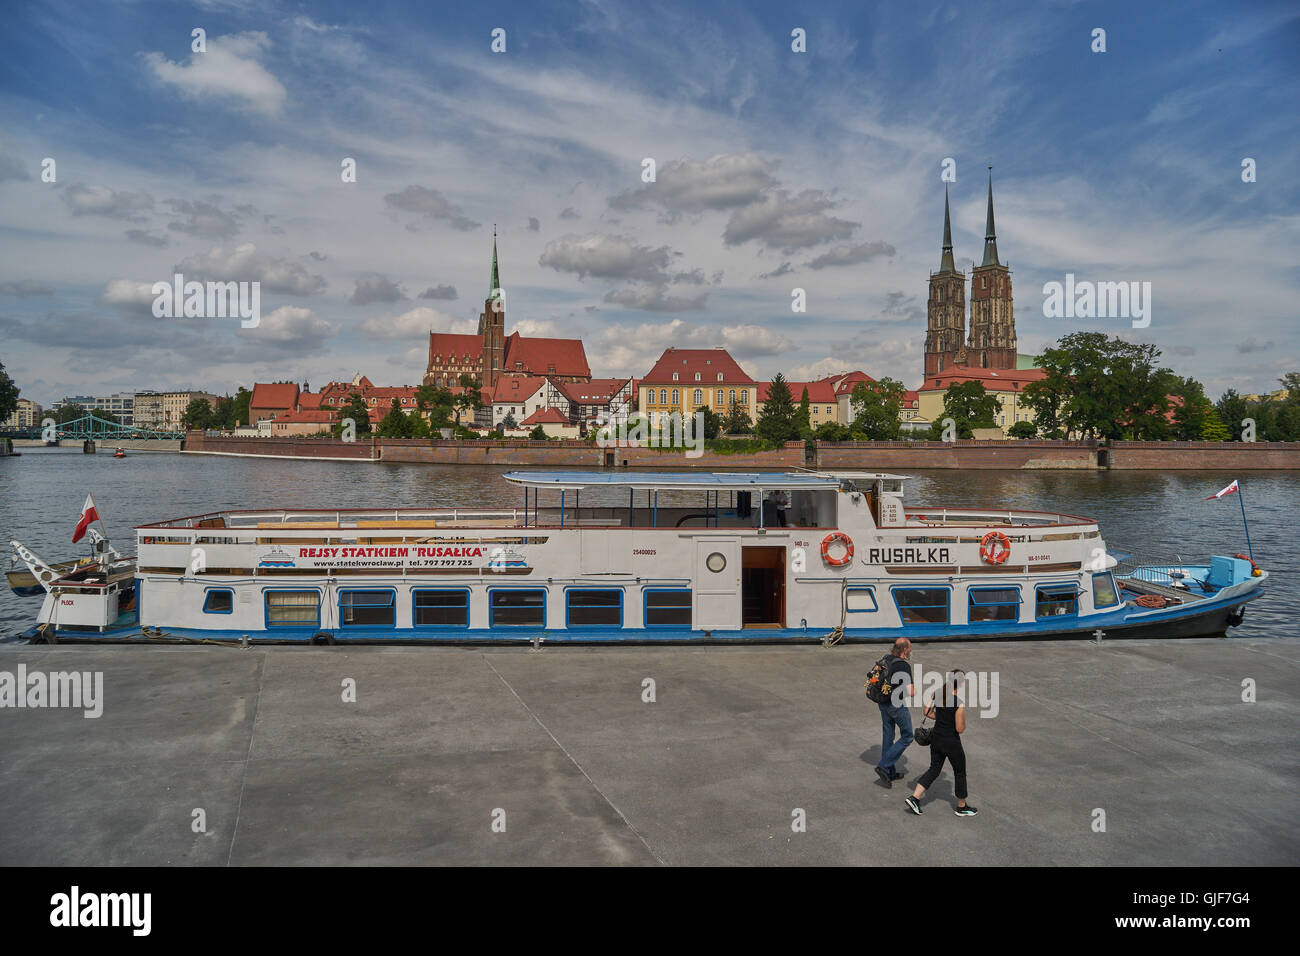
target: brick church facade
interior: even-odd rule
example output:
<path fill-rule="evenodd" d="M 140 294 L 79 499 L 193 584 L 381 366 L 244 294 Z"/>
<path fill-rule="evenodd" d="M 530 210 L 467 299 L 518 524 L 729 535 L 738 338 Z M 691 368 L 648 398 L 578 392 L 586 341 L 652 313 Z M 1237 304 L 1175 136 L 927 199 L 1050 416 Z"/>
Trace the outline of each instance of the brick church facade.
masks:
<path fill-rule="evenodd" d="M 581 339 L 529 337 L 505 333 L 505 299 L 500 282 L 495 231 L 489 293 L 475 334 L 430 333 L 427 370 L 423 378 L 424 384 L 451 388 L 458 385 L 461 374 L 469 374 L 478 380 L 485 393 L 490 395 L 501 378 L 511 376 L 544 376 L 558 382 L 589 382 L 592 376 Z"/>
<path fill-rule="evenodd" d="M 1017 366 L 1017 349 L 1010 267 L 1000 262 L 996 242 L 991 177 L 990 173 L 984 255 L 982 264 L 973 268 L 970 277 L 970 331 L 966 336 L 966 275 L 956 269 L 954 263 L 948 198 L 945 193 L 944 236 L 940 269 L 930 275 L 924 367 L 926 378 L 959 367 L 1013 371 Z"/>

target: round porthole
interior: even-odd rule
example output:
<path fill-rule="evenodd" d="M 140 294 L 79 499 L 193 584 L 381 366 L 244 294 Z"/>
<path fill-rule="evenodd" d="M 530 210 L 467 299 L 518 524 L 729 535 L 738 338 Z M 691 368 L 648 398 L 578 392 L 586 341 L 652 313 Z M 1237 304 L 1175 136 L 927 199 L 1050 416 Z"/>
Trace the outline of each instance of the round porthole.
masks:
<path fill-rule="evenodd" d="M 713 552 L 706 558 L 706 565 L 709 570 L 716 573 L 722 571 L 726 566 L 726 558 L 721 552 Z"/>

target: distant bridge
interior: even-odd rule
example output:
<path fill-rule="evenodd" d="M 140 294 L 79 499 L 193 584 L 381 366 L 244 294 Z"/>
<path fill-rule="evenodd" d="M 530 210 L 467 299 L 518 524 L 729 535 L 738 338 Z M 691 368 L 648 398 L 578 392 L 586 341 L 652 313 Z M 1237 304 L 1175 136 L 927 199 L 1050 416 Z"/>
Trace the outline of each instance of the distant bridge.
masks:
<path fill-rule="evenodd" d="M 176 440 L 184 437 L 184 430 L 159 430 L 127 425 L 97 417 L 93 412 L 79 418 L 53 426 L 55 436 L 59 439 L 77 440 L 81 441 L 90 440 L 108 443 L 126 440 Z M 43 429 L 37 428 L 30 437 L 37 438 L 45 437 Z"/>

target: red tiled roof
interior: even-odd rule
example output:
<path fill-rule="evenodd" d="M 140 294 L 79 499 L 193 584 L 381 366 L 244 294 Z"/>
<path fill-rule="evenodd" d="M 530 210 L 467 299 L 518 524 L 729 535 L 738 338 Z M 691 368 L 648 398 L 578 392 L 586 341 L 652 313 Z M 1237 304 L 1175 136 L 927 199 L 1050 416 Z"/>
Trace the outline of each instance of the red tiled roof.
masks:
<path fill-rule="evenodd" d="M 429 365 L 433 366 L 435 356 L 441 357 L 439 364 L 463 364 L 466 356 L 470 365 L 481 361 L 483 341 L 478 334 L 438 333 L 430 333 L 429 350 Z"/>
<path fill-rule="evenodd" d="M 305 409 L 300 411 L 292 411 L 280 416 L 275 420 L 275 424 L 286 423 L 334 423 L 336 414 L 331 410 L 319 409 Z"/>
<path fill-rule="evenodd" d="M 992 369 L 962 366 L 954 366 L 953 368 L 927 376 L 918 391 L 945 391 L 950 385 L 974 381 L 980 381 L 987 390 L 1002 391 L 1020 390 L 1024 385 L 1043 379 L 1047 373 L 1041 369 Z"/>
<path fill-rule="evenodd" d="M 914 390 L 909 390 L 905 392 L 904 403 L 905 407 L 917 407 L 919 404 L 919 393 Z"/>
<path fill-rule="evenodd" d="M 523 337 L 516 332 L 506 338 L 503 371 L 508 374 L 515 371 L 523 371 L 538 375 L 550 375 L 589 378 L 591 374 L 582 341 L 578 339 Z"/>
<path fill-rule="evenodd" d="M 312 393 L 303 391 L 298 394 L 298 408 L 301 410 L 314 410 L 320 408 L 323 396 L 322 393 Z"/>
<path fill-rule="evenodd" d="M 612 397 L 630 384 L 630 379 L 593 379 L 584 383 L 556 382 L 556 387 L 572 402 L 579 404 L 608 404 Z"/>
<path fill-rule="evenodd" d="M 569 419 L 556 409 L 552 408 L 543 408 L 536 411 L 521 423 L 521 427 L 530 426 L 535 426 L 539 424 L 570 424 Z"/>
<path fill-rule="evenodd" d="M 542 377 L 514 376 L 507 376 L 498 379 L 490 400 L 494 403 L 521 402 L 530 397 L 546 384 L 546 379 Z"/>
<path fill-rule="evenodd" d="M 287 411 L 295 407 L 299 393 L 299 386 L 294 383 L 255 383 L 250 402 L 250 408 L 263 409 L 283 409 Z"/>
<path fill-rule="evenodd" d="M 699 385 L 736 384 L 757 385 L 741 368 L 725 349 L 684 349 L 668 348 L 638 385 L 673 384 L 673 373 L 679 373 L 678 385 L 694 383 L 696 372 L 701 374 Z M 719 384 L 717 377 L 718 373 L 723 373 L 723 380 Z"/>
<path fill-rule="evenodd" d="M 835 395 L 850 394 L 858 382 L 869 383 L 876 381 L 871 377 L 860 371 L 855 371 L 843 375 L 830 377 L 835 384 Z"/>

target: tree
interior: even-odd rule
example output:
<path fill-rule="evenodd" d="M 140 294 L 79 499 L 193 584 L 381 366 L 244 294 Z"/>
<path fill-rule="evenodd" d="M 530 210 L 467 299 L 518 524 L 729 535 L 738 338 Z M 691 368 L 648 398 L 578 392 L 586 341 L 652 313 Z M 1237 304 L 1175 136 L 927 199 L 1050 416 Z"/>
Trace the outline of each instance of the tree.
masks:
<path fill-rule="evenodd" d="M 4 421 L 17 410 L 19 390 L 11 378 L 4 370 L 4 365 L 0 362 L 0 422 Z"/>
<path fill-rule="evenodd" d="M 852 436 L 849 427 L 829 421 L 821 423 L 813 433 L 813 437 L 819 441 L 831 441 L 836 442 L 849 440 Z"/>
<path fill-rule="evenodd" d="M 766 400 L 754 428 L 756 436 L 767 441 L 782 443 L 798 437 L 799 431 L 796 419 L 797 413 L 791 393 L 784 377 L 781 373 L 776 373 L 769 385 Z"/>
<path fill-rule="evenodd" d="M 500 429 L 517 429 L 519 426 L 512 410 L 506 413 L 500 424 Z"/>
<path fill-rule="evenodd" d="M 403 438 L 410 437 L 410 424 L 407 417 L 403 412 L 397 398 L 392 398 L 389 410 L 379 424 L 376 431 L 379 437 L 390 438 Z"/>
<path fill-rule="evenodd" d="M 1229 441 L 1233 439 L 1233 434 L 1223 423 L 1220 419 L 1217 411 L 1212 405 L 1209 409 L 1202 422 L 1198 438 L 1207 441 Z"/>
<path fill-rule="evenodd" d="M 695 413 L 703 415 L 703 423 L 704 439 L 709 440 L 716 439 L 719 435 L 722 424 L 722 419 L 710 409 L 706 406 L 700 406 Z"/>
<path fill-rule="evenodd" d="M 347 401 L 340 410 L 339 417 L 340 424 L 344 419 L 351 418 L 355 424 L 355 430 L 358 434 L 371 432 L 371 423 L 367 406 L 360 394 L 355 392 L 350 394 Z"/>
<path fill-rule="evenodd" d="M 1037 427 L 1033 421 L 1019 421 L 1012 424 L 1008 429 L 1008 433 L 1009 437 L 1017 439 L 1032 439 L 1037 437 L 1038 431 Z"/>
<path fill-rule="evenodd" d="M 58 424 L 64 424 L 77 419 L 83 417 L 87 414 L 87 409 L 76 403 L 68 403 L 59 408 L 54 416 L 55 420 Z"/>
<path fill-rule="evenodd" d="M 250 406 L 252 394 L 246 387 L 240 386 L 237 390 L 234 402 L 234 422 L 236 427 L 242 426 L 247 428 L 250 424 Z"/>
<path fill-rule="evenodd" d="M 469 373 L 462 373 L 459 378 L 459 384 L 463 389 L 462 393 L 454 399 L 456 412 L 455 418 L 457 426 L 459 426 L 462 412 L 471 410 L 476 411 L 484 406 L 481 397 L 481 383 Z"/>
<path fill-rule="evenodd" d="M 744 407 L 732 401 L 728 414 L 723 423 L 723 431 L 729 435 L 738 435 L 750 433 L 752 424 Z"/>
<path fill-rule="evenodd" d="M 907 392 L 900 381 L 886 377 L 872 382 L 857 382 L 850 394 L 850 407 L 854 418 L 850 427 L 853 437 L 868 440 L 897 440 L 901 434 L 900 412 Z"/>
<path fill-rule="evenodd" d="M 950 384 L 944 395 L 944 416 L 954 420 L 958 438 L 967 439 L 973 437 L 973 428 L 996 428 L 996 419 L 1000 406 L 997 395 L 988 392 L 982 383 L 976 380 Z"/>
<path fill-rule="evenodd" d="M 181 423 L 184 429 L 203 430 L 213 427 L 214 414 L 210 404 L 206 398 L 196 397 L 189 402 L 182 416 Z"/>
<path fill-rule="evenodd" d="M 805 437 L 811 433 L 811 421 L 810 400 L 808 388 L 805 386 L 802 390 L 800 401 L 796 414 L 796 425 L 800 435 Z"/>
<path fill-rule="evenodd" d="M 1171 374 L 1168 379 L 1167 394 L 1178 397 L 1179 401 L 1172 402 L 1173 436 L 1176 440 L 1196 440 L 1200 438 L 1208 418 L 1215 409 L 1204 393 L 1203 386 L 1192 377 L 1182 378 Z"/>
<path fill-rule="evenodd" d="M 528 437 L 531 441 L 547 441 L 549 438 L 542 425 L 539 424 L 533 428 Z"/>
<path fill-rule="evenodd" d="M 1240 429 L 1244 428 L 1244 419 L 1252 417 L 1250 404 L 1238 394 L 1236 390 L 1231 388 L 1226 390 L 1215 407 L 1216 416 L 1222 426 L 1229 431 L 1231 440 L 1240 440 Z"/>

